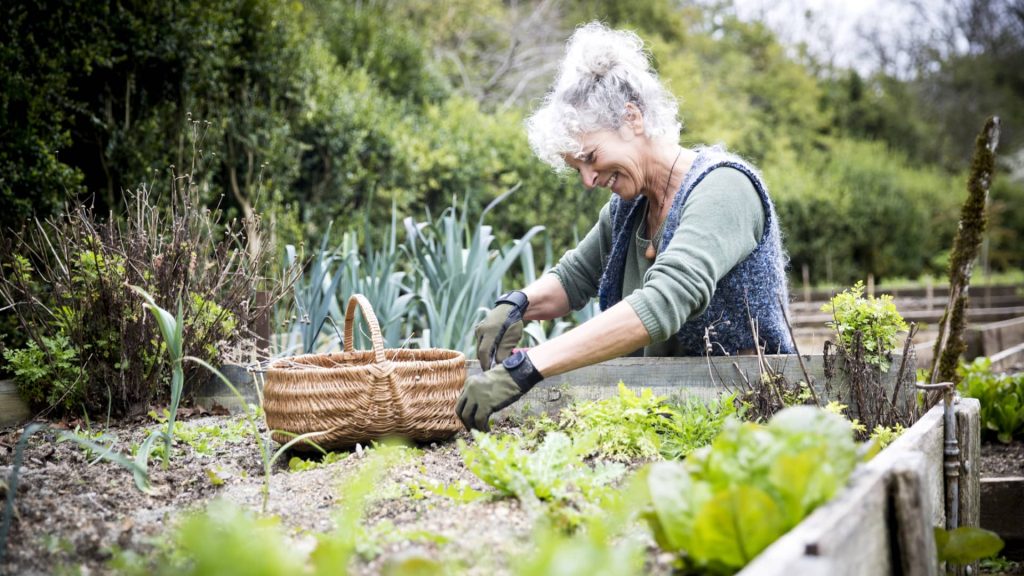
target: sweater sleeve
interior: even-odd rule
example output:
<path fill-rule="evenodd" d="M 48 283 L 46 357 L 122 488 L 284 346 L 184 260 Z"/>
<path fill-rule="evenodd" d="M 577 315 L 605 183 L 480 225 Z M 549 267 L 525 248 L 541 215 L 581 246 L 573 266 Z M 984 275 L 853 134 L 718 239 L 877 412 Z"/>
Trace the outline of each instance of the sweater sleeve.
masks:
<path fill-rule="evenodd" d="M 712 171 L 692 192 L 686 203 L 677 228 L 668 246 L 656 259 L 644 276 L 642 286 L 624 298 L 635 310 L 650 335 L 652 343 L 664 341 L 677 332 L 687 320 L 702 313 L 709 304 L 718 281 L 755 249 L 762 238 L 765 220 L 764 210 L 759 196 L 752 182 L 741 172 L 733 168 L 723 167 Z"/>
<path fill-rule="evenodd" d="M 610 206 L 606 203 L 602 209 L 598 221 L 579 244 L 565 253 L 554 268 L 550 272 L 557 277 L 566 293 L 572 310 L 582 309 L 597 294 L 605 259 L 611 248 L 611 227 Z"/>

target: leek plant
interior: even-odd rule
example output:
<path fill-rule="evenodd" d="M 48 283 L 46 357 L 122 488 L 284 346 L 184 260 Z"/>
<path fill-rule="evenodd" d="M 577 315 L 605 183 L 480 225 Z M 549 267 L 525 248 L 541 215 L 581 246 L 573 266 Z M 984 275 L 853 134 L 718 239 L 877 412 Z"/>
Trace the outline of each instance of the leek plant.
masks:
<path fill-rule="evenodd" d="M 474 345 L 473 328 L 500 293 L 502 278 L 518 258 L 533 237 L 543 230 L 543 226 L 535 226 L 520 238 L 494 251 L 491 246 L 495 239 L 491 226 L 483 224 L 487 213 L 512 192 L 514 188 L 489 203 L 473 228 L 467 220 L 467 210 L 464 202 L 461 214 L 455 204 L 445 210 L 438 219 L 420 223 L 409 217 L 404 220 L 407 236 L 406 249 L 410 254 L 418 272 L 417 290 L 425 317 L 422 346 L 455 349 L 471 354 Z"/>
<path fill-rule="evenodd" d="M 366 219 L 366 228 L 363 236 L 365 245 L 361 257 L 355 234 L 346 233 L 343 241 L 344 253 L 350 255 L 347 277 L 339 292 L 341 304 L 345 305 L 352 294 L 363 294 L 372 306 L 379 322 L 385 347 L 400 348 L 405 345 L 407 336 L 404 330 L 413 310 L 416 294 L 408 281 L 415 279 L 400 268 L 400 258 L 402 254 L 397 245 L 397 208 L 393 203 L 391 223 L 386 235 L 386 243 L 379 249 L 375 249 L 372 243 L 373 236 L 369 218 Z M 354 346 L 358 349 L 368 349 L 371 343 L 366 335 L 356 329 Z"/>
<path fill-rule="evenodd" d="M 293 332 L 298 331 L 301 335 L 303 353 L 313 353 L 317 348 L 317 340 L 326 322 L 330 319 L 335 326 L 341 318 L 341 313 L 335 296 L 344 276 L 348 263 L 344 256 L 339 257 L 335 251 L 327 249 L 332 226 L 330 224 L 322 237 L 319 249 L 312 260 L 308 273 L 295 282 L 293 289 L 294 303 L 297 315 Z M 286 248 L 286 258 L 289 265 L 295 265 L 297 258 L 295 246 L 289 244 Z M 336 264 L 337 268 L 332 273 L 332 269 Z"/>
<path fill-rule="evenodd" d="M 162 466 L 165 471 L 168 467 L 172 454 L 174 425 L 182 394 L 184 381 L 183 357 L 183 308 L 179 300 L 177 314 L 173 315 L 158 305 L 149 293 L 141 288 L 134 286 L 129 287 L 145 299 L 145 306 L 155 317 L 165 342 L 170 360 L 172 374 L 171 385 L 171 398 L 166 425 L 162 435 L 164 442 L 163 462 Z M 142 457 L 147 463 L 149 452 L 153 444 L 152 434 L 143 444 L 138 453 L 138 457 Z"/>

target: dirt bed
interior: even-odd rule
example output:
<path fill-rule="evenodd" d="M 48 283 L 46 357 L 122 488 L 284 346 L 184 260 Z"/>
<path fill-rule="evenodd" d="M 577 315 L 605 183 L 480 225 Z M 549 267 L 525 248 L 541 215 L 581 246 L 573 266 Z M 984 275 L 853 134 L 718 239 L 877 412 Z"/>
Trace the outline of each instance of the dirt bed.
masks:
<path fill-rule="evenodd" d="M 998 442 L 984 442 L 981 447 L 981 464 L 980 473 L 982 477 L 1024 477 L 1024 441 L 1016 439 L 1013 443 L 1005 444 Z"/>
<path fill-rule="evenodd" d="M 258 450 L 251 438 L 229 438 L 242 422 L 240 417 L 206 416 L 187 420 L 188 427 L 225 430 L 229 439 L 210 443 L 203 454 L 179 440 L 170 467 L 164 472 L 158 459 L 150 462 L 153 495 L 137 490 L 130 472 L 106 461 L 92 462 L 82 448 L 69 442 L 55 442 L 59 430 L 41 431 L 32 437 L 25 452 L 18 485 L 15 516 L 2 573 L 32 575 L 63 573 L 110 574 L 109 562 L 116 550 L 129 550 L 145 555 L 167 539 L 167 534 L 184 512 L 201 509 L 219 497 L 258 512 L 261 508 L 263 474 Z M 419 447 L 419 454 L 390 468 L 369 501 L 364 519 L 371 538 L 351 567 L 354 574 L 377 574 L 389 559 L 413 553 L 457 563 L 469 574 L 502 574 L 512 557 L 525 553 L 536 518 L 515 499 L 490 498 L 462 504 L 432 492 L 412 499 L 407 484 L 431 480 L 444 485 L 463 483 L 480 492 L 494 492 L 466 468 L 454 440 Z M 289 472 L 287 456 L 277 462 L 271 482 L 268 514 L 278 516 L 298 547 L 313 548 L 315 535 L 333 531 L 341 495 L 339 488 L 365 458 L 364 451 L 351 451 L 344 460 L 304 471 Z M 160 425 L 144 418 L 104 430 L 117 438 L 117 450 L 126 452 Z M 8 478 L 20 430 L 7 429 L 0 434 L 0 478 Z M 670 574 L 671 556 L 660 554 L 650 541 L 647 567 L 652 574 Z M 470 437 L 461 432 L 457 437 L 470 442 Z"/>

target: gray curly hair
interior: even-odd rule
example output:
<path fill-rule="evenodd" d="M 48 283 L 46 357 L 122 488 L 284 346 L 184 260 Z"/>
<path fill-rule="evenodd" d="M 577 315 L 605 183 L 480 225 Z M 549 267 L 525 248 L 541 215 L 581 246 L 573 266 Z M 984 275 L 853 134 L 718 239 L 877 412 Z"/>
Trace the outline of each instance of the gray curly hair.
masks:
<path fill-rule="evenodd" d="M 678 139 L 681 126 L 677 118 L 678 106 L 676 99 L 661 83 L 652 67 L 643 42 L 634 32 L 622 30 L 612 30 L 598 22 L 591 22 L 577 29 L 567 43 L 566 52 L 553 86 L 538 109 L 525 121 L 529 142 L 536 155 L 558 171 L 567 170 L 563 155 L 578 155 L 583 150 L 578 138 L 582 134 L 601 129 L 616 130 L 624 123 L 626 103 L 632 103 L 643 113 L 645 133 L 650 137 L 667 136 Z"/>

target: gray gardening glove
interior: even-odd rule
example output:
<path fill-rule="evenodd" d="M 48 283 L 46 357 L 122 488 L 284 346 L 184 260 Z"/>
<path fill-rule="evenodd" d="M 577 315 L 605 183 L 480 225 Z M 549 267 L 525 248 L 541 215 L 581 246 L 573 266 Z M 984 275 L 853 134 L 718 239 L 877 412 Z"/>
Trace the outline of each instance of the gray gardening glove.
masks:
<path fill-rule="evenodd" d="M 480 374 L 474 375 L 468 378 L 457 402 L 456 409 L 457 414 L 468 430 L 476 429 L 485 432 L 489 432 L 489 417 L 518 400 L 538 382 L 544 378 L 533 366 L 525 352 L 521 351 L 509 357 L 502 363 Z"/>
<path fill-rule="evenodd" d="M 477 356 L 482 370 L 487 371 L 494 365 L 501 362 L 508 357 L 521 338 L 523 330 L 523 317 L 529 305 L 526 295 L 520 291 L 511 291 L 500 296 L 495 303 L 495 307 L 489 311 L 483 320 L 476 325 L 475 332 Z"/>

